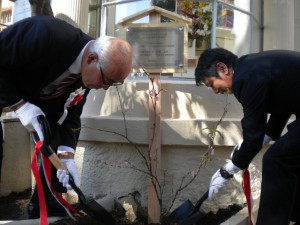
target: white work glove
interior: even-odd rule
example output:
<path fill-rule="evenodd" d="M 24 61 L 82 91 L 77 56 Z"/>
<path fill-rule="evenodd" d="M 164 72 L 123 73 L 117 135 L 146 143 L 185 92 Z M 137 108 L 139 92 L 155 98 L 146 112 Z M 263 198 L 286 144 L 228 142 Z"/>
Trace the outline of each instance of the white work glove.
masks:
<path fill-rule="evenodd" d="M 233 176 L 233 174 L 234 174 L 240 171 L 240 168 L 236 167 L 232 162 L 231 159 L 229 162 L 224 165 L 221 169 L 217 170 L 213 176 L 212 177 L 210 185 L 209 190 L 208 198 L 211 200 L 213 195 L 219 192 L 219 188 L 220 189 L 226 185 Z"/>
<path fill-rule="evenodd" d="M 67 169 L 68 171 L 72 176 L 74 180 L 75 185 L 78 186 L 79 186 L 79 181 L 77 173 L 77 171 L 74 159 L 61 159 L 61 161 Z M 57 172 L 57 177 L 64 187 L 65 187 L 69 190 L 73 189 L 72 188 L 72 187 L 69 183 L 69 176 L 66 170 L 58 169 Z"/>
<path fill-rule="evenodd" d="M 28 131 L 33 132 L 37 132 L 38 135 L 40 140 L 43 141 L 44 139 L 40 124 L 37 119 L 37 117 L 41 115 L 45 116 L 45 115 L 42 110 L 38 107 L 28 102 L 25 103 L 25 104 L 15 111 L 15 112 L 19 117 L 20 120 L 22 124 Z"/>
<path fill-rule="evenodd" d="M 225 186 L 233 175 L 234 174 L 240 171 L 241 169 L 237 167 L 233 164 L 231 160 L 229 162 L 224 165 L 221 169 L 217 170 L 217 171 L 213 176 L 211 180 L 209 191 L 209 199 L 212 199 L 213 194 L 218 193 L 219 189 Z M 265 134 L 262 146 L 263 149 L 272 139 L 272 138 L 266 134 Z M 236 144 L 231 154 L 231 159 L 232 157 L 234 152 L 239 150 L 242 144 L 243 140 L 240 140 L 237 145 Z M 223 171 L 227 171 L 227 173 L 225 172 L 225 177 L 222 177 L 221 172 L 222 168 L 223 170 Z"/>
<path fill-rule="evenodd" d="M 69 173 L 71 174 L 74 180 L 75 185 L 78 186 L 79 186 L 79 180 L 77 171 L 74 159 L 60 159 L 60 160 L 64 166 L 65 166 L 68 171 L 68 172 L 64 170 L 60 169 L 57 170 L 57 177 L 64 187 L 65 187 L 69 190 L 73 189 L 69 183 Z M 67 146 L 59 146 L 57 152 L 57 154 L 60 154 L 64 152 L 70 152 L 74 154 L 74 149 L 71 148 Z"/>

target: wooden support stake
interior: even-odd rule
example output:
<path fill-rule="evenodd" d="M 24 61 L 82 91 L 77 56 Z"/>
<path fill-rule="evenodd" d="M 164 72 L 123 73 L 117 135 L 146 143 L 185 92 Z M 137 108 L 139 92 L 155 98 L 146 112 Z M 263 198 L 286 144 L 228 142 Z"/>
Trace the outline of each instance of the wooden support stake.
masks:
<path fill-rule="evenodd" d="M 160 203 L 158 197 L 160 198 L 160 189 L 159 185 L 160 181 L 160 177 L 161 149 L 161 130 L 160 126 L 161 114 L 161 96 L 160 91 L 161 89 L 160 74 L 150 74 L 149 77 L 149 127 L 148 131 L 149 141 L 149 162 L 151 169 L 153 177 L 148 178 L 148 223 L 160 223 L 160 218 L 161 208 Z"/>
<path fill-rule="evenodd" d="M 168 57 L 168 55 L 163 53 L 163 59 L 162 57 L 161 51 L 168 53 L 168 48 L 173 45 L 166 44 L 169 32 L 165 35 L 165 40 L 161 40 L 161 45 L 147 45 L 147 41 L 152 42 L 152 35 L 156 34 L 151 32 L 151 36 L 146 39 L 139 40 L 140 43 L 135 44 L 135 40 L 128 39 L 136 46 L 135 50 L 144 56 L 149 55 L 149 60 L 153 58 L 153 54 L 159 53 L 157 59 L 152 64 L 156 62 L 157 63 L 154 67 L 144 61 L 144 57 L 140 60 L 138 59 L 139 55 L 136 53 L 138 68 L 134 68 L 134 72 L 149 71 L 149 80 L 149 126 L 148 130 L 149 146 L 149 157 L 148 161 L 149 165 L 150 175 L 147 181 L 148 203 L 148 223 L 160 224 L 161 215 L 162 199 L 160 187 L 161 153 L 161 127 L 160 123 L 161 119 L 161 73 L 179 72 L 183 72 L 187 64 L 187 59 L 188 49 L 184 46 L 184 59 L 183 63 L 177 66 L 167 66 L 168 62 L 164 63 L 164 57 Z M 132 15 L 120 21 L 119 24 L 122 27 L 143 28 L 160 27 L 165 28 L 170 27 L 178 29 L 183 29 L 185 35 L 184 38 L 184 43 L 187 43 L 187 38 L 188 26 L 192 24 L 192 20 L 180 15 L 171 12 L 155 6 L 153 6 L 148 9 Z M 132 23 L 146 16 L 149 16 L 149 24 L 134 24 Z M 161 20 L 162 16 L 174 20 L 175 23 L 161 24 Z M 173 60 L 182 61 L 179 57 Z M 162 38 L 163 33 L 156 38 Z M 172 43 L 177 44 L 175 38 Z M 132 39 L 136 36 L 132 35 Z M 138 48 L 140 44 L 142 48 Z M 143 47 L 150 47 L 149 49 Z M 141 35 L 145 35 L 142 32 Z M 177 56 L 180 56 L 179 52 Z"/>
<path fill-rule="evenodd" d="M 149 128 L 149 150 L 150 158 L 149 156 L 151 170 L 154 177 L 150 177 L 148 180 L 148 223 L 160 223 L 161 212 L 161 208 L 158 197 L 158 195 L 160 199 L 160 190 L 159 186 L 160 182 L 160 173 L 161 151 L 161 134 L 160 130 L 161 106 L 161 96 L 160 92 L 161 86 L 160 74 L 150 74 L 149 77 Z M 150 23 L 161 23 L 161 16 L 158 12 L 149 13 Z"/>

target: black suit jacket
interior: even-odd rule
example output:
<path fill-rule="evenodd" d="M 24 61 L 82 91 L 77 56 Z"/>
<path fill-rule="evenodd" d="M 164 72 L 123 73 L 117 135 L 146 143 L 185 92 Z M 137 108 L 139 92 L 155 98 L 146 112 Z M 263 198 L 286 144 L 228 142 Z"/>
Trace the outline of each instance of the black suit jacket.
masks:
<path fill-rule="evenodd" d="M 50 123 L 53 132 L 56 145 L 67 145 L 75 149 L 79 133 L 73 131 L 81 127 L 80 117 L 86 96 L 90 90 L 86 90 L 84 98 L 78 105 L 68 108 L 69 113 L 64 123 L 60 126 L 57 125 L 57 121 L 63 113 L 64 104 L 70 93 L 82 86 L 81 79 L 67 89 L 63 96 L 52 100 L 40 100 L 40 94 L 42 89 L 64 73 L 77 57 L 83 48 L 92 38 L 85 34 L 79 29 L 74 27 L 63 21 L 52 17 L 37 16 L 28 18 L 18 22 L 2 31 L 0 34 L 0 51 L 1 55 L 0 62 L 0 108 L 11 105 L 22 99 L 37 105 L 44 111 Z"/>
<path fill-rule="evenodd" d="M 289 118 L 293 114 L 299 115 L 300 111 L 300 53 L 291 51 L 279 50 L 274 50 L 254 54 L 246 55 L 238 59 L 233 66 L 234 71 L 233 80 L 233 93 L 241 104 L 243 108 L 244 116 L 241 122 L 243 131 L 243 143 L 240 149 L 233 154 L 232 160 L 235 165 L 242 169 L 246 168 L 261 148 L 265 132 L 275 140 L 279 138 Z M 271 115 L 267 122 L 268 114 Z"/>

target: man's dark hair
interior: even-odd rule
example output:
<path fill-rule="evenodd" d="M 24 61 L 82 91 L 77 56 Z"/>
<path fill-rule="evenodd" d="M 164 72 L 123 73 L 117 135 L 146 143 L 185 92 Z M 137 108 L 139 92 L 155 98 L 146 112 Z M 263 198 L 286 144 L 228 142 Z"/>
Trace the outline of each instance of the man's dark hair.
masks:
<path fill-rule="evenodd" d="M 228 68 L 232 67 L 237 58 L 237 56 L 231 52 L 225 49 L 221 48 L 214 48 L 212 49 L 206 49 L 201 55 L 198 62 L 197 66 L 195 70 L 195 77 L 196 85 L 198 85 L 199 86 L 206 77 L 215 77 L 219 78 L 219 76 L 217 72 L 217 65 L 219 62 L 223 62 Z"/>

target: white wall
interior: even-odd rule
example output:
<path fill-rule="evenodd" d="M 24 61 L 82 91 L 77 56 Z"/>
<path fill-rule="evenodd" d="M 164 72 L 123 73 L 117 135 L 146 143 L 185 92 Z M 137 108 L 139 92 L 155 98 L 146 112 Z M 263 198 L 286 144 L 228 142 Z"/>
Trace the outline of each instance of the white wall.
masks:
<path fill-rule="evenodd" d="M 295 1 L 294 8 L 294 23 L 295 21 L 294 28 L 295 35 L 294 38 L 294 47 L 296 51 L 300 51 L 300 1 Z"/>
<path fill-rule="evenodd" d="M 165 90 L 161 93 L 162 109 L 162 117 L 166 119 L 204 119 L 219 118 L 226 103 L 226 95 L 214 95 L 213 91 L 205 86 L 196 86 L 194 81 L 187 81 L 184 79 L 174 79 L 162 78 L 162 84 L 161 88 Z M 148 117 L 148 90 L 149 88 L 148 81 L 145 77 L 143 80 L 129 80 L 123 85 L 118 87 L 120 94 L 122 103 L 126 110 L 125 116 L 130 117 Z M 117 89 L 114 87 L 110 87 L 107 91 L 101 90 L 92 90 L 88 96 L 88 100 L 83 111 L 83 116 L 122 116 Z M 241 107 L 233 95 L 229 95 L 228 102 L 230 102 L 230 109 L 226 118 L 241 118 Z"/>
<path fill-rule="evenodd" d="M 51 1 L 51 5 L 53 12 L 54 16 L 67 22 L 71 24 L 76 27 L 81 28 L 86 34 L 88 31 L 88 20 L 89 4 L 89 0 L 63 0 L 65 1 L 57 0 L 53 0 Z"/>
<path fill-rule="evenodd" d="M 146 207 L 147 199 L 147 176 L 137 170 L 125 168 L 125 161 L 130 162 L 138 168 L 145 170 L 145 163 L 136 150 L 126 139 L 117 134 L 126 134 L 120 105 L 115 87 L 111 87 L 108 91 L 92 91 L 89 96 L 82 117 L 82 126 L 79 145 L 76 151 L 76 159 L 81 178 L 81 184 L 84 191 L 90 195 L 104 195 L 108 193 L 116 197 L 138 190 L 142 196 L 142 205 Z M 174 192 L 178 187 L 180 180 L 186 174 L 196 170 L 201 160 L 201 156 L 207 151 L 207 132 L 204 128 L 214 126 L 221 116 L 226 102 L 225 95 L 215 95 L 212 90 L 204 86 L 197 87 L 194 82 L 186 81 L 170 81 L 162 80 L 162 87 L 167 92 L 162 92 L 161 137 L 162 147 L 161 168 L 168 174 L 161 180 L 165 185 L 164 200 L 163 207 L 168 208 Z M 241 138 L 240 120 L 242 113 L 242 109 L 233 96 L 229 96 L 230 105 L 227 116 L 218 128 L 226 138 L 216 137 L 216 149 L 212 161 L 202 168 L 199 175 L 193 184 L 179 194 L 173 207 L 178 207 L 183 201 L 190 199 L 194 204 L 208 189 L 211 177 L 215 171 L 229 159 L 232 148 Z M 140 148 L 142 152 L 147 152 L 149 143 L 148 138 L 148 81 L 127 82 L 119 88 L 122 103 L 125 109 L 128 138 Z M 225 197 L 206 203 L 204 210 L 216 211 L 219 207 L 224 208 L 231 204 L 244 202 L 244 198 L 241 187 L 241 179 L 238 175 L 236 180 L 226 191 Z M 260 172 L 260 155 L 252 168 L 255 178 L 253 185 L 257 199 L 260 184 L 258 179 Z"/>
<path fill-rule="evenodd" d="M 13 21 L 16 22 L 25 18 L 30 17 L 31 17 L 31 9 L 30 4 L 28 0 L 17 0 L 14 5 Z"/>
<path fill-rule="evenodd" d="M 299 3 L 297 3 L 297 9 L 295 6 L 295 0 L 264 0 L 264 14 L 265 12 L 264 21 L 264 50 L 278 49 L 282 49 L 295 50 L 295 43 L 299 41 L 299 36 L 296 41 L 295 37 L 295 15 L 299 15 Z M 299 33 L 299 29 L 297 32 Z M 296 45 L 299 46 L 299 44 Z"/>
<path fill-rule="evenodd" d="M 238 11 L 239 10 L 234 10 L 234 25 L 232 31 L 235 37 L 234 40 L 234 47 L 232 51 L 239 56 L 245 54 L 247 54 L 251 52 L 250 45 L 251 40 L 250 33 L 250 16 Z M 244 10 L 249 12 L 250 10 L 250 1 L 248 0 L 235 0 L 234 5 Z"/>
<path fill-rule="evenodd" d="M 119 197 L 137 191 L 141 194 L 141 202 L 142 206 L 147 206 L 147 177 L 144 173 L 132 168 L 128 168 L 128 162 L 143 171 L 148 172 L 145 168 L 145 163 L 132 145 L 123 143 L 99 142 L 94 142 L 80 141 L 76 154 L 76 160 L 79 171 L 81 187 L 84 192 L 90 196 L 101 196 L 109 194 L 115 197 Z M 188 175 L 186 180 L 189 180 L 197 169 L 201 161 L 201 157 L 207 150 L 205 146 L 166 145 L 162 145 L 161 170 L 166 175 L 162 175 L 161 184 L 164 184 L 163 204 L 163 208 L 169 208 L 175 192 L 179 186 L 183 176 Z M 193 183 L 179 193 L 171 211 L 176 208 L 185 201 L 189 199 L 195 204 L 200 197 L 208 190 L 211 177 L 217 169 L 221 167 L 229 157 L 232 147 L 216 147 L 212 162 L 208 162 L 206 166 L 201 167 L 200 172 Z M 217 198 L 212 201 L 206 201 L 200 210 L 216 212 L 220 208 L 226 208 L 230 205 L 235 204 L 243 204 L 245 200 L 241 184 L 241 173 L 239 173 L 225 189 L 221 190 L 221 194 Z M 260 191 L 261 155 L 258 155 L 250 166 L 253 199 L 258 199 Z M 144 154 L 148 149 L 147 145 L 137 145 Z M 99 131 L 98 136 L 103 135 Z"/>

